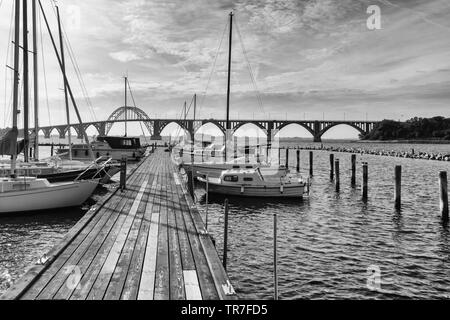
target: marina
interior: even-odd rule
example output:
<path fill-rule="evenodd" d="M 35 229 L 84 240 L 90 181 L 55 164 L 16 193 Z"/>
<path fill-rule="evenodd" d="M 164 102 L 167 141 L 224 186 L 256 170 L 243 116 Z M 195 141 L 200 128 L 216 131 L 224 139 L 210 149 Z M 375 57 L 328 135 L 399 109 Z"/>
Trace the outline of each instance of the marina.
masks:
<path fill-rule="evenodd" d="M 6 62 L 4 82 L 0 83 L 0 99 L 3 113 L 0 124 L 0 300 L 181 300 L 173 311 L 180 315 L 234 315 L 238 304 L 255 317 L 274 310 L 257 301 L 249 309 L 248 300 L 449 300 L 450 276 L 450 221 L 448 195 L 448 174 L 450 167 L 450 118 L 448 112 L 449 47 L 441 30 L 446 29 L 450 8 L 435 0 L 424 3 L 395 0 L 368 5 L 367 0 L 337 2 L 318 0 L 284 2 L 240 0 L 221 5 L 207 2 L 163 4 L 153 0 L 107 4 L 102 0 L 95 4 L 65 0 L 64 4 L 46 0 L 0 0 L 0 34 L 6 45 L 0 52 L 0 60 Z M 220 309 L 210 301 L 224 303 Z"/>

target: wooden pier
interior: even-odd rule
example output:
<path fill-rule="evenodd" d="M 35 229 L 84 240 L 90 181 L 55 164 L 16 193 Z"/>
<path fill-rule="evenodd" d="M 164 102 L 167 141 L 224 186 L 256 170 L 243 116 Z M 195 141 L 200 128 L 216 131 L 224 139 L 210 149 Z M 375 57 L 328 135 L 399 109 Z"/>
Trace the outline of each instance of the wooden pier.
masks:
<path fill-rule="evenodd" d="M 144 159 L 140 165 L 129 175 L 125 192 L 116 190 L 102 200 L 84 216 L 69 232 L 61 242 L 42 258 L 41 264 L 35 265 L 4 294 L 0 299 L 98 299 L 113 300 L 117 299 L 136 300 L 204 300 L 237 299 L 236 295 L 210 238 L 207 234 L 200 214 L 187 193 L 177 169 L 163 149 L 157 149 L 155 153 Z"/>

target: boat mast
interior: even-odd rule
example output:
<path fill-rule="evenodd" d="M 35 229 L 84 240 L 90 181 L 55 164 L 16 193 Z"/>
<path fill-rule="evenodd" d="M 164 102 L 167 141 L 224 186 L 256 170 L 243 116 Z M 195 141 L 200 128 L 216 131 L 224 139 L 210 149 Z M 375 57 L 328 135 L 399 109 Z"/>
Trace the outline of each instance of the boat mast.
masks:
<path fill-rule="evenodd" d="M 17 131 L 18 102 L 18 98 L 19 70 L 19 52 L 20 48 L 19 44 L 20 38 L 20 0 L 15 0 L 15 22 L 14 53 L 14 73 L 13 96 L 13 112 L 12 116 L 13 120 L 13 130 Z M 15 176 L 16 163 L 17 157 L 17 139 L 12 140 L 14 153 L 11 159 L 11 176 Z"/>
<path fill-rule="evenodd" d="M 64 95 L 65 99 L 66 117 L 68 128 L 67 132 L 68 136 L 69 152 L 69 159 L 72 160 L 72 144 L 71 139 L 70 118 L 70 114 L 68 97 L 67 86 L 66 82 L 64 80 Z M 62 31 L 60 18 L 59 7 L 55 6 L 57 11 L 58 27 L 59 31 L 60 49 L 61 54 L 62 70 L 63 74 L 67 73 L 66 72 L 65 58 L 64 49 L 64 45 Z"/>
<path fill-rule="evenodd" d="M 33 35 L 33 53 L 34 83 L 33 81 L 34 87 L 34 124 L 35 132 L 34 147 L 34 151 L 33 158 L 38 161 L 39 157 L 39 111 L 38 113 L 39 107 L 39 98 L 38 75 L 38 58 L 37 35 L 37 17 L 36 4 L 36 0 L 33 0 L 32 5 L 32 13 Z"/>
<path fill-rule="evenodd" d="M 227 138 L 229 133 L 230 127 L 229 115 L 230 111 L 230 101 L 231 79 L 231 74 L 232 52 L 232 30 L 233 16 L 233 12 L 230 12 L 229 16 L 230 16 L 229 40 L 229 47 L 228 68 L 228 73 L 227 94 L 227 101 L 226 122 L 226 126 L 225 143 L 224 156 L 226 162 L 227 156 Z"/>
<path fill-rule="evenodd" d="M 128 119 L 127 108 L 127 85 L 128 79 L 126 75 L 125 77 L 125 92 L 124 90 L 125 96 L 125 137 L 127 137 L 127 123 Z"/>
<path fill-rule="evenodd" d="M 24 161 L 29 163 L 29 62 L 28 35 L 28 11 L 27 0 L 23 0 L 23 29 L 22 27 L 23 34 L 23 90 L 23 94 L 24 104 L 23 108 L 24 112 L 23 116 L 24 118 Z"/>
<path fill-rule="evenodd" d="M 83 127 L 83 123 L 72 91 L 65 72 L 62 72 L 64 77 L 65 84 L 67 85 L 67 89 L 78 120 L 80 125 L 83 136 L 88 147 L 88 152 L 92 160 L 95 161 L 94 153 L 93 153 L 91 144 L 90 144 L 88 135 L 87 134 Z M 44 19 L 45 24 L 50 37 L 53 48 L 61 71 L 63 70 L 62 63 L 54 38 L 52 33 L 44 10 L 41 1 L 37 0 Z"/>

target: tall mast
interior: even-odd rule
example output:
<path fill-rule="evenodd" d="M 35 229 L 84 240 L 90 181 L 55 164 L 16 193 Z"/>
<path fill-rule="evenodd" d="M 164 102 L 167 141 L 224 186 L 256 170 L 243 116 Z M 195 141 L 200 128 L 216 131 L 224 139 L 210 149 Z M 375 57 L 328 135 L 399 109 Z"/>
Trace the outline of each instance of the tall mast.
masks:
<path fill-rule="evenodd" d="M 24 121 L 24 161 L 27 162 L 29 161 L 29 61 L 28 56 L 29 52 L 28 45 L 28 11 L 27 0 L 24 0 L 23 3 L 23 65 L 23 99 L 24 107 L 23 105 L 24 115 L 23 113 Z"/>
<path fill-rule="evenodd" d="M 124 90 L 125 96 L 125 137 L 127 137 L 127 125 L 128 117 L 127 110 L 128 112 L 127 107 L 127 85 L 128 79 L 126 75 L 125 77 L 125 92 Z"/>
<path fill-rule="evenodd" d="M 32 8 L 33 40 L 33 63 L 34 73 L 33 71 L 34 79 L 33 83 L 34 85 L 34 123 L 35 133 L 34 148 L 34 152 L 33 156 L 35 160 L 39 160 L 39 98 L 38 75 L 38 58 L 37 35 L 37 19 L 36 0 L 33 0 L 32 4 Z"/>
<path fill-rule="evenodd" d="M 15 22 L 14 53 L 14 73 L 13 96 L 13 112 L 12 116 L 13 120 L 13 130 L 17 130 L 18 103 L 18 99 L 19 91 L 18 93 L 19 75 L 19 52 L 20 48 L 19 44 L 20 38 L 20 0 L 15 0 Z M 17 155 L 17 151 L 12 155 L 11 164 L 11 175 L 14 176 L 15 174 Z M 13 142 L 15 152 L 17 149 L 17 141 L 15 139 Z"/>
<path fill-rule="evenodd" d="M 70 118 L 70 114 L 68 97 L 67 86 L 66 81 L 64 81 L 64 95 L 65 99 L 66 117 L 68 128 L 67 135 L 68 133 L 69 155 L 69 159 L 72 160 L 72 143 L 71 139 Z M 61 23 L 60 19 L 59 8 L 60 7 L 56 6 L 58 22 L 59 35 L 60 45 L 62 68 L 63 78 L 66 73 L 65 57 L 64 50 L 64 45 L 62 31 Z"/>
<path fill-rule="evenodd" d="M 233 16 L 233 12 L 230 12 L 229 16 L 230 16 L 229 40 L 229 47 L 228 68 L 228 74 L 227 95 L 227 102 L 226 123 L 226 127 L 225 144 L 225 148 L 224 153 L 225 161 L 227 158 L 227 137 L 230 129 L 229 113 L 230 115 L 230 101 L 231 79 L 231 74 L 232 52 L 232 34 Z"/>

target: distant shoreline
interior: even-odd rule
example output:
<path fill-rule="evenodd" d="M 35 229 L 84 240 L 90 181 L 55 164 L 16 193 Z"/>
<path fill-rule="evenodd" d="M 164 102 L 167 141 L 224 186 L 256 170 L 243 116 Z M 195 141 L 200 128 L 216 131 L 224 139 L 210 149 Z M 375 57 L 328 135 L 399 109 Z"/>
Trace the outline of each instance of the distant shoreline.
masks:
<path fill-rule="evenodd" d="M 450 140 L 360 140 L 354 142 L 365 143 L 378 143 L 383 144 L 381 143 L 390 144 L 450 144 Z"/>

